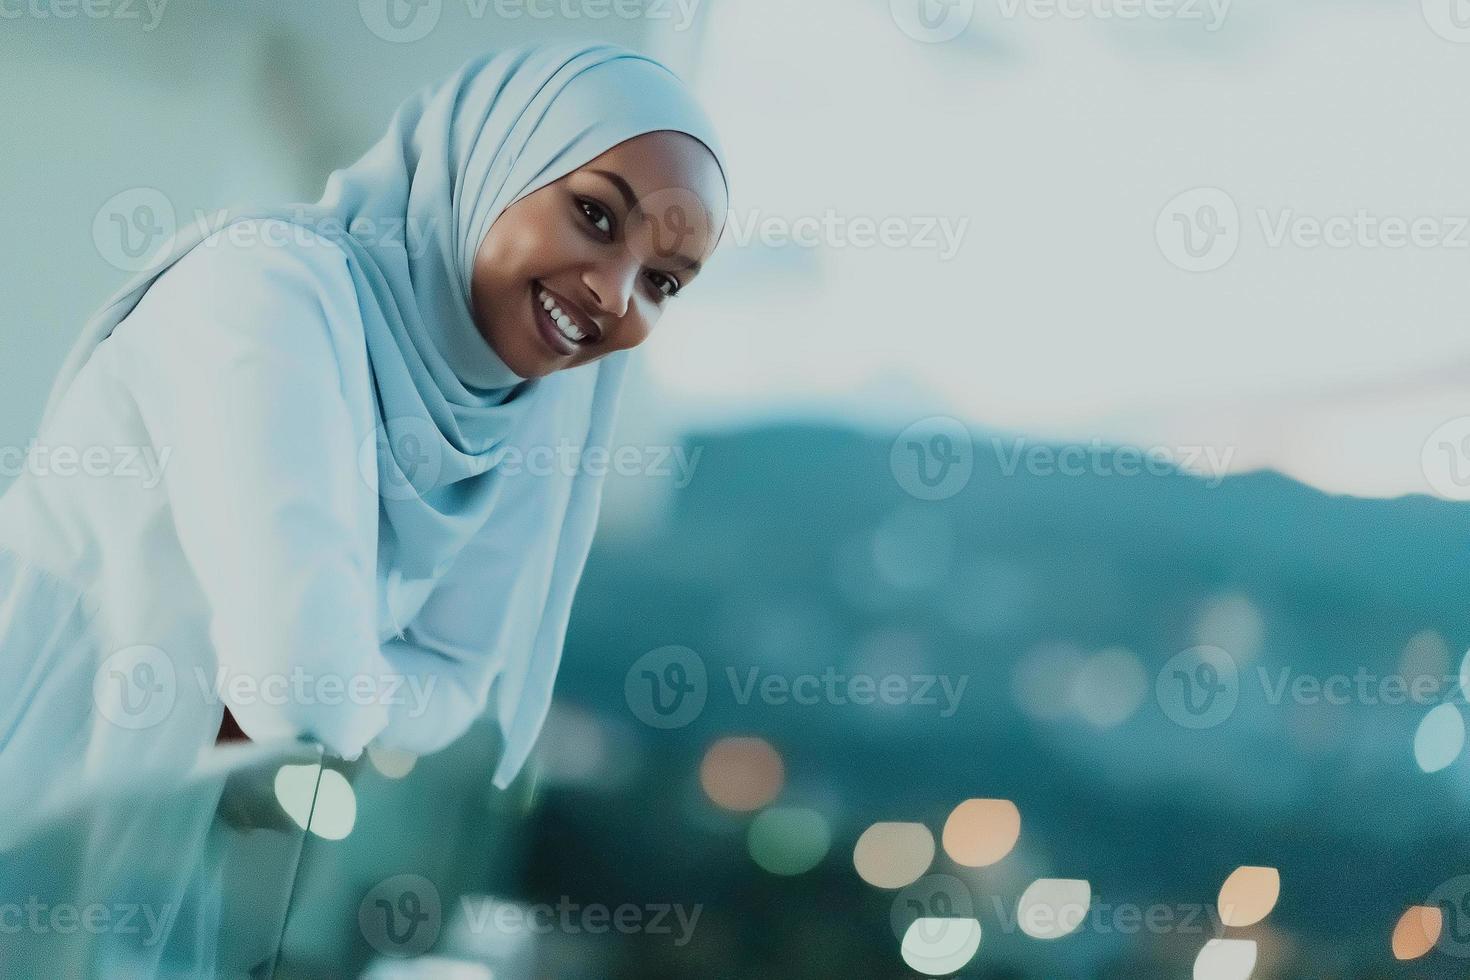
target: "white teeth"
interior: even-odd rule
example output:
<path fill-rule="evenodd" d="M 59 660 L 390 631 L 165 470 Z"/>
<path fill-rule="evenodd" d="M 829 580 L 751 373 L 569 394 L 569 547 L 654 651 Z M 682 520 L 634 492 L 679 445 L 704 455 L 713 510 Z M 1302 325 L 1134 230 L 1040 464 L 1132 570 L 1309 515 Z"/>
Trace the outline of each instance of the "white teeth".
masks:
<path fill-rule="evenodd" d="M 539 293 L 539 299 L 553 322 L 567 339 L 577 343 L 586 339 L 587 334 L 581 330 L 569 316 L 560 310 L 553 299 L 542 289 Z"/>

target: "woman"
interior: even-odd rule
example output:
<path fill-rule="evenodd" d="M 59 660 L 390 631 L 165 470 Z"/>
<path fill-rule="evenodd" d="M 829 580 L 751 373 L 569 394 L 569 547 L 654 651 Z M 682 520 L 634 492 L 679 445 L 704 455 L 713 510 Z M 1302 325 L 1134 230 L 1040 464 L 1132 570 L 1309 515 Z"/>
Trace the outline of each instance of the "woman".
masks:
<path fill-rule="evenodd" d="M 91 777 L 153 768 L 179 772 L 235 725 L 249 739 L 308 738 L 349 759 L 371 743 L 426 754 L 449 744 L 492 704 L 506 744 L 492 779 L 504 788 L 524 764 L 548 707 L 573 597 L 596 522 L 606 450 L 628 357 L 708 257 L 721 233 L 728 194 L 713 129 L 682 84 L 657 62 L 612 46 L 521 49 L 483 57 L 401 107 L 383 138 L 350 168 L 334 173 L 317 205 L 240 215 L 188 236 L 96 316 L 65 364 L 48 404 L 37 445 L 78 453 L 106 446 L 117 460 L 147 452 L 162 464 L 162 481 L 139 480 L 125 467 L 64 477 L 32 467 L 0 501 L 0 771 L 8 799 L 32 803 Z"/>

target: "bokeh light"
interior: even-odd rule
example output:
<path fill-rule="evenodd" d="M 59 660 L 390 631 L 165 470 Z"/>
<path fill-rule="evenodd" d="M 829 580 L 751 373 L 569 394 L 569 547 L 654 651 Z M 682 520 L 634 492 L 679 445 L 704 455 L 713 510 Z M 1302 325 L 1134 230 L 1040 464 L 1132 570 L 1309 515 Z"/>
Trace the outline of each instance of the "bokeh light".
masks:
<path fill-rule="evenodd" d="M 1036 647 L 1027 652 L 1016 665 L 1012 677 L 1012 692 L 1017 705 L 1028 715 L 1037 721 L 1054 722 L 1065 718 L 1072 712 L 1071 695 L 1073 679 L 1083 664 L 1083 655 L 1076 647 L 1066 644 L 1047 643 Z"/>
<path fill-rule="evenodd" d="M 349 835 L 355 823 L 357 809 L 355 793 L 341 772 L 315 764 L 303 765 L 283 765 L 274 777 L 274 792 L 285 813 L 301 828 L 329 840 L 341 840 Z"/>
<path fill-rule="evenodd" d="M 1219 647 L 1229 652 L 1238 663 L 1254 660 L 1260 651 L 1265 629 L 1264 619 L 1256 606 L 1248 597 L 1237 594 L 1222 594 L 1208 600 L 1194 624 L 1192 645 L 1205 645 Z"/>
<path fill-rule="evenodd" d="M 416 765 L 418 756 L 405 750 L 368 746 L 367 754 L 372 765 L 380 774 L 389 779 L 400 779 L 406 777 Z"/>
<path fill-rule="evenodd" d="M 738 812 L 759 810 L 777 798 L 784 784 L 785 770 L 781 756 L 766 740 L 756 737 L 727 737 L 715 742 L 706 753 L 700 767 L 701 785 L 711 801 L 725 809 Z"/>
<path fill-rule="evenodd" d="M 917 918 L 905 932 L 901 945 L 901 954 L 905 964 L 917 972 L 931 976 L 942 976 L 954 973 L 966 965 L 978 950 L 982 935 L 980 922 L 972 918 L 925 918 Z"/>
<path fill-rule="evenodd" d="M 1257 944 L 1254 940 L 1231 939 L 1212 939 L 1207 942 L 1196 958 L 1193 970 L 1193 980 L 1248 980 L 1255 968 L 1258 952 Z"/>
<path fill-rule="evenodd" d="M 1137 656 L 1126 649 L 1114 647 L 1102 651 L 1088 658 L 1073 675 L 1070 690 L 1070 702 L 1081 717 L 1093 726 L 1105 729 L 1115 727 L 1134 715 L 1149 691 L 1149 678 Z"/>
<path fill-rule="evenodd" d="M 956 863 L 970 867 L 984 867 L 998 862 L 1011 852 L 1019 839 L 1021 820 L 1018 808 L 1010 800 L 992 799 L 970 799 L 957 806 L 948 817 L 943 830 L 942 838 L 945 851 Z"/>
<path fill-rule="evenodd" d="M 494 971 L 487 965 L 467 960 L 438 956 L 421 956 L 408 961 L 383 958 L 373 962 L 362 976 L 362 980 L 421 980 L 425 977 L 432 977 L 436 980 L 495 980 Z"/>
<path fill-rule="evenodd" d="M 956 532 L 947 514 L 941 511 L 911 508 L 898 511 L 888 516 L 874 532 L 872 543 L 873 564 L 878 574 L 890 587 L 905 590 L 929 589 L 941 582 L 948 572 L 953 558 Z"/>
<path fill-rule="evenodd" d="M 1410 960 L 1420 958 L 1429 952 L 1439 940 L 1443 925 L 1443 915 L 1441 910 L 1434 906 L 1411 906 L 1401 916 L 1396 924 L 1391 939 L 1391 947 L 1394 957 L 1399 960 Z"/>
<path fill-rule="evenodd" d="M 1464 720 L 1458 705 L 1448 703 L 1435 706 L 1421 720 L 1415 734 L 1413 748 L 1415 760 L 1420 769 L 1426 773 L 1432 773 L 1445 768 L 1455 761 L 1463 749 L 1466 737 Z"/>
<path fill-rule="evenodd" d="M 1091 904 L 1091 884 L 1085 880 L 1044 878 L 1032 883 L 1020 897 L 1017 907 L 1017 922 L 1024 933 L 1033 938 L 1047 940 L 1057 939 L 1075 932 L 1085 919 Z"/>
<path fill-rule="evenodd" d="M 1230 874 L 1221 887 L 1217 901 L 1217 906 L 1221 920 L 1226 926 L 1237 927 L 1250 926 L 1263 920 L 1275 907 L 1280 891 L 1280 875 L 1275 867 L 1241 866 Z"/>
<path fill-rule="evenodd" d="M 770 873 L 781 876 L 799 875 L 818 865 L 827 854 L 831 844 L 831 831 L 825 818 L 815 810 L 797 807 L 773 807 L 763 811 L 752 820 L 747 835 L 749 853 L 757 865 Z"/>
<path fill-rule="evenodd" d="M 856 843 L 853 856 L 854 867 L 865 882 L 876 887 L 890 889 L 903 888 L 920 878 L 930 867 L 935 853 L 935 843 L 932 833 L 922 824 L 906 822 L 878 822 L 867 828 Z"/>
<path fill-rule="evenodd" d="M 311 810 L 321 767 L 315 764 L 300 765 L 283 765 L 276 773 L 274 780 L 275 797 L 285 813 L 301 828 L 306 829 L 311 815 Z"/>
<path fill-rule="evenodd" d="M 1397 673 L 1407 681 L 1412 689 L 1417 679 L 1426 678 L 1439 687 L 1452 669 L 1452 653 L 1447 642 L 1439 632 L 1431 629 L 1418 632 L 1406 642 L 1398 658 Z"/>

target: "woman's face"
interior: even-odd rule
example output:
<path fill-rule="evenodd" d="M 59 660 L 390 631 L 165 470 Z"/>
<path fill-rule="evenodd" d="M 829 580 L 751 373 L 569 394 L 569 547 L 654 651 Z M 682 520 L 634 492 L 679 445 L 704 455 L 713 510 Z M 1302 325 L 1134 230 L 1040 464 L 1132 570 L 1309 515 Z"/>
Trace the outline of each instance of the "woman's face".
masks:
<path fill-rule="evenodd" d="M 520 377 L 533 378 L 591 362 L 610 353 L 635 347 L 645 341 L 667 306 L 694 279 L 716 245 L 725 220 L 725 188 L 718 165 L 706 146 L 686 134 L 661 130 L 623 142 L 572 173 L 518 200 L 497 217 L 477 252 L 472 277 L 472 310 L 478 329 L 502 360 Z"/>

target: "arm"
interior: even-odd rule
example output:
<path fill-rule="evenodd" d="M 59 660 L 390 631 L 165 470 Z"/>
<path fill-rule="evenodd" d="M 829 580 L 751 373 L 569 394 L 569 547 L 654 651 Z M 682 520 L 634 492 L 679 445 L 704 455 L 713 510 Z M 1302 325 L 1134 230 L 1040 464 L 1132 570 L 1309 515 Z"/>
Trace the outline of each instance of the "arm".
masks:
<path fill-rule="evenodd" d="M 490 528 L 478 533 L 464 546 L 401 637 L 389 637 L 381 649 L 394 674 L 405 678 L 403 697 L 390 706 L 391 718 L 379 742 L 388 747 L 404 749 L 421 755 L 435 752 L 456 740 L 485 710 L 490 686 L 513 659 L 528 652 L 538 623 L 506 615 L 517 594 L 534 593 L 550 574 L 549 556 L 508 550 Z"/>
<path fill-rule="evenodd" d="M 342 251 L 319 238 L 306 247 L 264 243 L 232 244 L 228 236 L 217 236 L 192 251 L 154 285 L 110 342 L 119 343 L 140 411 L 156 444 L 173 449 L 165 480 L 177 536 L 209 604 L 211 638 L 221 673 L 290 692 L 287 697 L 235 696 L 229 683 L 219 692 L 244 735 L 254 738 L 309 736 L 340 756 L 355 757 L 388 721 L 385 706 L 295 696 L 292 676 L 351 678 L 386 673 L 376 635 L 375 583 L 377 502 L 358 469 L 358 448 L 372 436 L 371 412 L 362 410 L 366 364 L 353 286 Z"/>

